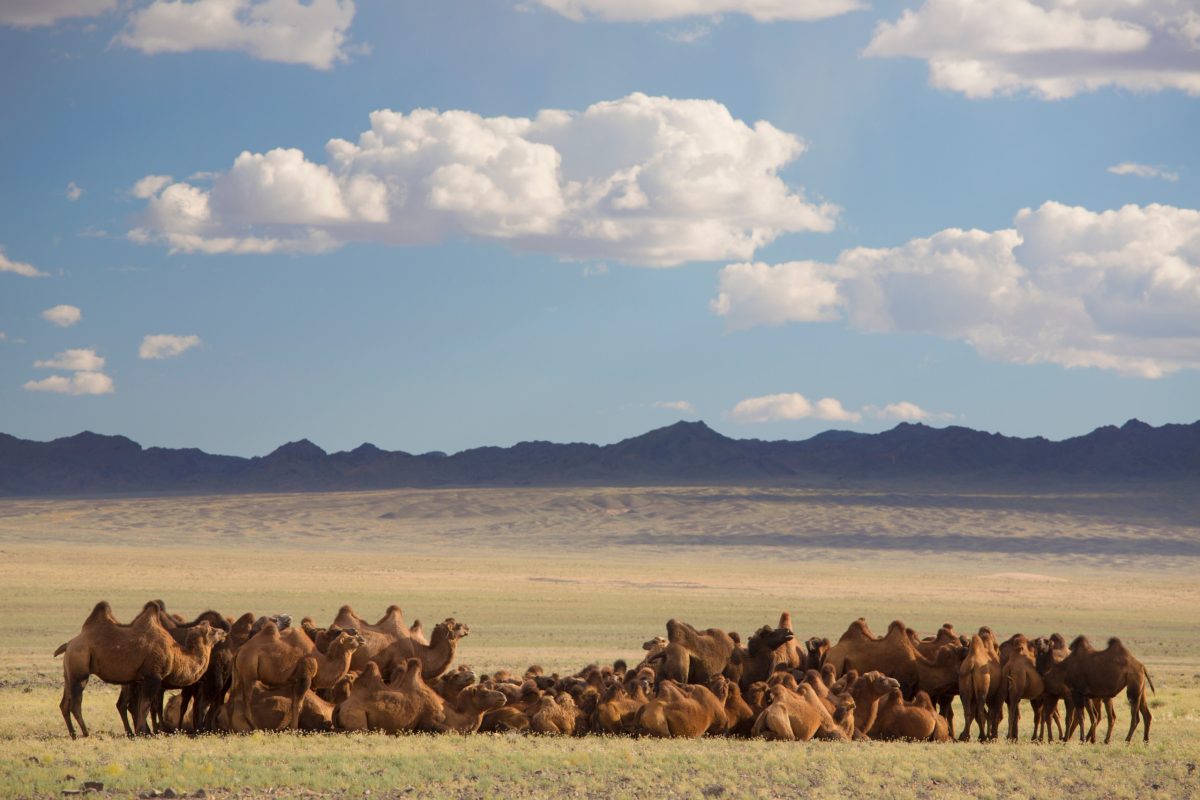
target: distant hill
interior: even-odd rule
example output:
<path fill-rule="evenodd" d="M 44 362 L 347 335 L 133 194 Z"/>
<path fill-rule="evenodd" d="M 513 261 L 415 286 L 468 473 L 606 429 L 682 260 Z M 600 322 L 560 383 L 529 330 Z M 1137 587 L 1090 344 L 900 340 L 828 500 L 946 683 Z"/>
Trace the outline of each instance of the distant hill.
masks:
<path fill-rule="evenodd" d="M 266 456 L 249 458 L 208 454 L 197 449 L 144 448 L 128 438 L 86 432 L 44 443 L 0 434 L 0 496 L 231 492 L 317 491 L 411 487 L 705 484 L 831 485 L 886 482 L 938 487 L 971 485 L 1005 487 L 1120 485 L 1128 481 L 1200 482 L 1200 422 L 1154 427 L 1133 419 L 1120 427 L 1106 426 L 1079 437 L 1058 441 L 1003 436 L 955 426 L 940 428 L 904 423 L 877 435 L 832 430 L 802 441 L 770 441 L 728 438 L 700 422 L 680 422 L 610 445 L 523 442 L 510 447 L 480 447 L 453 454 L 386 451 L 369 444 L 330 454 L 308 440 L 287 443 Z"/>

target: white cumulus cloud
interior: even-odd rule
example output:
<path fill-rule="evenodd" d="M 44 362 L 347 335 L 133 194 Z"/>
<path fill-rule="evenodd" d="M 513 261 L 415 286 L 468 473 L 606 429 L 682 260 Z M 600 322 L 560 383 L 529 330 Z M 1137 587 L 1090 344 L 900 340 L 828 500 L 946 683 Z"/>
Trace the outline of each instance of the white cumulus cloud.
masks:
<path fill-rule="evenodd" d="M 238 50 L 263 60 L 305 65 L 324 70 L 348 58 L 348 31 L 355 14 L 354 0 L 158 0 L 153 1 L 131 13 L 126 28 L 115 41 L 149 54 L 184 52 L 198 50 Z"/>
<path fill-rule="evenodd" d="M 100 395 L 114 392 L 114 384 L 110 377 L 100 372 L 82 371 L 69 376 L 50 376 L 40 380 L 31 380 L 23 384 L 23 389 L 31 391 L 43 391 L 73 395 Z"/>
<path fill-rule="evenodd" d="M 838 399 L 826 397 L 811 403 L 803 394 L 793 392 L 768 395 L 743 399 L 737 403 L 731 411 L 731 415 L 734 420 L 741 423 L 759 423 L 810 418 L 832 421 L 842 421 L 857 422 L 861 420 L 861 413 L 847 410 Z"/>
<path fill-rule="evenodd" d="M 47 277 L 47 273 L 41 271 L 32 265 L 27 263 L 13 261 L 7 257 L 2 247 L 0 247 L 0 272 L 10 272 L 27 277 Z"/>
<path fill-rule="evenodd" d="M 860 0 L 536 0 L 539 4 L 572 20 L 581 21 L 590 19 L 624 22 L 658 21 L 700 16 L 716 16 L 724 14 L 745 14 L 761 22 L 782 20 L 805 21 L 822 19 L 869 7 Z"/>
<path fill-rule="evenodd" d="M 163 189 L 173 182 L 172 176 L 166 175 L 155 175 L 147 175 L 140 179 L 131 187 L 130 192 L 135 198 L 144 199 L 148 199 L 159 193 Z"/>
<path fill-rule="evenodd" d="M 93 17 L 115 10 L 118 4 L 117 0 L 3 0 L 0 4 L 0 24 L 18 27 L 35 27 L 51 25 L 63 19 Z"/>
<path fill-rule="evenodd" d="M 936 419 L 951 419 L 954 415 L 940 412 L 930 412 L 911 402 L 903 401 L 895 403 L 891 403 L 882 407 L 868 406 L 864 407 L 864 413 L 877 419 L 913 422 Z"/>
<path fill-rule="evenodd" d="M 74 181 L 70 181 L 65 190 L 65 195 L 69 201 L 77 201 L 84 195 L 84 189 L 76 184 Z"/>
<path fill-rule="evenodd" d="M 1131 206 L 1100 212 L 1051 202 L 1018 212 L 1013 228 L 994 231 L 948 229 L 894 248 L 859 248 L 843 251 L 834 263 L 734 264 L 723 269 L 712 308 L 734 329 L 758 325 L 843 319 L 859 331 L 924 333 L 965 341 L 986 358 L 1017 363 L 1053 363 L 1068 367 L 1094 367 L 1152 379 L 1180 369 L 1200 369 L 1200 211 L 1161 205 Z"/>
<path fill-rule="evenodd" d="M 53 359 L 35 361 L 34 366 L 38 368 L 45 368 L 72 371 L 97 372 L 103 369 L 105 364 L 105 359 L 97 354 L 93 349 L 76 348 L 57 353 Z"/>
<path fill-rule="evenodd" d="M 263 153 L 242 152 L 227 171 L 215 174 L 208 190 L 186 182 L 138 181 L 149 198 L 140 224 L 129 236 L 137 242 L 164 242 L 174 251 L 254 253 L 327 250 L 348 241 L 371 240 L 399 245 L 432 243 L 451 236 L 468 236 L 575 259 L 613 259 L 650 266 L 669 266 L 689 261 L 745 258 L 785 233 L 832 230 L 838 207 L 809 201 L 801 189 L 788 186 L 777 173 L 805 152 L 802 140 L 763 121 L 749 125 L 712 100 L 683 100 L 634 94 L 577 111 L 544 110 L 532 118 L 484 117 L 470 112 L 418 109 L 408 114 L 383 109 L 370 114 L 371 127 L 354 142 L 336 138 L 327 143 L 325 163 L 308 160 L 300 150 L 279 148 Z"/>
<path fill-rule="evenodd" d="M 60 327 L 69 327 L 74 325 L 82 320 L 82 313 L 80 309 L 72 305 L 60 304 L 41 312 L 41 316 L 46 320 Z"/>
<path fill-rule="evenodd" d="M 1131 176 L 1148 179 L 1156 178 L 1171 182 L 1178 182 L 1179 174 L 1159 166 L 1154 166 L 1130 162 L 1124 162 L 1107 168 L 1108 172 L 1116 175 Z"/>
<path fill-rule="evenodd" d="M 926 60 L 932 85 L 978 98 L 1029 91 L 1045 99 L 1059 99 L 1111 85 L 1137 91 L 1181 90 L 1192 95 L 1200 94 L 1200 10 L 1192 0 L 927 0 L 916 10 L 908 9 L 894 22 L 880 22 L 864 54 L 873 57 L 908 57 Z"/>
<path fill-rule="evenodd" d="M 140 344 L 138 354 L 141 359 L 162 359 L 174 357 L 180 355 L 186 351 L 201 344 L 200 336 L 194 335 L 180 335 L 158 334 L 156 335 L 146 335 Z"/>

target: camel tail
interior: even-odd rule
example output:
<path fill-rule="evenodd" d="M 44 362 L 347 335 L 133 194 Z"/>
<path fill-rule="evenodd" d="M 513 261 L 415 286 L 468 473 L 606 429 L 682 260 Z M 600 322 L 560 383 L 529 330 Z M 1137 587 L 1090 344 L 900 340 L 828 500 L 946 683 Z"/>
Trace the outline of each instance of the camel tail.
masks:
<path fill-rule="evenodd" d="M 1143 673 L 1152 691 L 1152 693 L 1157 694 L 1149 672 L 1143 665 Z"/>
<path fill-rule="evenodd" d="M 65 642 L 60 644 L 53 654 L 53 657 L 57 657 L 63 655 L 66 651 L 69 645 L 69 642 Z"/>

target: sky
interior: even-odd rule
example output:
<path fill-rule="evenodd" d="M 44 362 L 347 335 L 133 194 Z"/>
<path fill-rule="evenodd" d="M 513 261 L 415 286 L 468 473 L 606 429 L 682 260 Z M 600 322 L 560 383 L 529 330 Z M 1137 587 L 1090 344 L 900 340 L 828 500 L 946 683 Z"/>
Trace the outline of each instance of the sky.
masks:
<path fill-rule="evenodd" d="M 387 449 L 448 451 L 529 440 L 611 442 L 687 418 L 740 438 L 801 439 L 830 428 L 877 432 L 906 420 L 1060 439 L 1135 417 L 1156 425 L 1200 419 L 1200 11 L 1189 0 L 617 0 L 5 0 L 0 14 L 0 431 L 41 441 L 90 430 L 159 445 L 252 456 L 304 437 L 333 452 L 368 441 Z"/>

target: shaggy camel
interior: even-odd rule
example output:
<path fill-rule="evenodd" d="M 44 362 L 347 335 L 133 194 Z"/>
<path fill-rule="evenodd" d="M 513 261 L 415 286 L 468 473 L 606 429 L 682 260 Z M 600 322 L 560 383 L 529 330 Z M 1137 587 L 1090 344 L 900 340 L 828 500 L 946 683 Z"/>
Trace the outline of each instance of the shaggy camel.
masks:
<path fill-rule="evenodd" d="M 899 690 L 899 683 L 877 671 L 869 672 L 859 676 L 852 671 L 853 680 L 848 683 L 844 696 L 849 696 L 855 701 L 854 718 L 855 738 L 870 737 L 878 717 L 879 703 L 894 690 Z"/>
<path fill-rule="evenodd" d="M 770 687 L 771 704 L 759 715 L 752 729 L 753 736 L 792 741 L 808 741 L 814 737 L 833 740 L 846 741 L 849 737 L 840 721 L 836 721 L 811 686 L 807 684 L 801 684 L 796 691 L 781 683 Z"/>
<path fill-rule="evenodd" d="M 746 689 L 752 683 L 766 680 L 779 664 L 791 666 L 788 660 L 787 646 L 794 644 L 794 635 L 791 629 L 780 626 L 773 629 L 765 624 L 755 632 L 749 639 L 746 647 L 736 646 L 732 660 L 740 667 L 739 686 Z"/>
<path fill-rule="evenodd" d="M 377 664 L 371 661 L 355 681 L 347 698 L 336 706 L 333 717 L 335 728 L 348 731 L 381 730 L 390 733 L 421 730 L 436 730 L 445 723 L 444 702 L 421 678 L 421 662 L 412 658 L 405 665 L 405 671 L 394 687 L 385 686 Z"/>
<path fill-rule="evenodd" d="M 485 714 L 503 707 L 508 699 L 502 692 L 476 685 L 460 690 L 453 702 L 445 701 L 443 707 L 444 721 L 437 729 L 441 731 L 452 731 L 465 734 L 478 731 Z"/>
<path fill-rule="evenodd" d="M 160 621 L 160 606 L 149 602 L 131 623 L 125 626 L 116 620 L 109 604 L 103 601 L 96 605 L 82 625 L 80 633 L 55 651 L 55 656 L 63 655 L 64 688 L 60 708 L 69 733 L 73 739 L 77 736 L 71 717 L 79 723 L 81 735 L 88 736 L 87 726 L 82 716 L 82 696 L 88 678 L 93 674 L 108 683 L 123 684 L 142 682 L 144 690 L 139 693 L 135 717 L 138 733 L 147 732 L 146 721 L 151 701 L 165 677 L 193 673 L 198 678 L 207 667 L 212 648 L 225 634 L 204 623 L 193 628 L 184 648 L 176 643 Z"/>
<path fill-rule="evenodd" d="M 301 662 L 306 659 L 313 659 L 318 666 L 311 682 L 313 689 L 329 689 L 348 672 L 353 653 L 363 644 L 362 636 L 344 630 L 329 644 L 327 653 L 321 653 L 313 642 L 303 631 L 290 628 L 281 632 L 274 623 L 267 622 L 260 632 L 240 647 L 234 658 L 233 679 L 230 694 L 231 701 L 240 703 L 251 727 L 257 727 L 252 704 L 252 692 L 255 682 L 259 681 L 271 688 L 291 683 Z M 295 714 L 290 727 L 297 727 L 302 694 L 293 696 Z"/>
<path fill-rule="evenodd" d="M 697 738 L 709 732 L 722 732 L 728 726 L 724 708 L 728 683 L 718 683 L 717 694 L 707 686 L 698 684 L 682 685 L 668 678 L 660 684 L 656 696 L 637 711 L 637 722 L 642 731 L 652 736 L 663 738 Z"/>
<path fill-rule="evenodd" d="M 959 667 L 959 691 L 964 713 L 964 729 L 959 737 L 960 741 L 969 741 L 972 722 L 976 724 L 980 742 L 995 735 L 990 723 L 1001 700 L 1001 670 L 997 651 L 993 650 L 984 636 L 975 633 L 971 638 L 966 654 Z"/>
<path fill-rule="evenodd" d="M 458 641 L 469 634 L 469 627 L 449 618 L 435 626 L 429 645 L 424 645 L 411 638 L 404 638 L 396 640 L 376 656 L 374 660 L 380 667 L 383 675 L 389 675 L 409 659 L 416 658 L 422 663 L 423 678 L 427 681 L 432 681 L 441 676 L 449 667 L 455 657 Z"/>
<path fill-rule="evenodd" d="M 893 621 L 889 626 L 887 634 L 881 638 L 875 637 L 867 626 L 865 620 L 860 618 L 851 624 L 836 644 L 831 647 L 826 655 L 826 663 L 831 663 L 839 676 L 851 667 L 861 672 L 878 670 L 896 679 L 906 694 L 913 691 L 918 679 L 916 663 L 920 655 L 911 641 L 905 625 L 899 620 Z"/>
<path fill-rule="evenodd" d="M 905 702 L 899 688 L 894 688 L 880 701 L 876 720 L 872 730 L 871 738 L 885 740 L 909 739 L 923 741 L 951 741 L 945 719 L 936 713 L 928 696 L 923 692 L 918 692 L 913 702 Z"/>
<path fill-rule="evenodd" d="M 228 623 L 213 612 L 206 612 L 201 620 L 169 629 L 168 633 L 181 648 L 189 650 L 200 636 L 211 639 L 205 658 L 199 661 L 183 660 L 176 662 L 171 671 L 161 677 L 157 692 L 147 699 L 150 716 L 150 729 L 157 734 L 162 729 L 164 694 L 166 690 L 181 689 L 181 715 L 186 713 L 189 702 L 196 695 L 194 687 L 211 672 L 212 656 L 228 637 L 225 629 L 212 626 L 208 620 L 215 615 L 228 629 Z M 129 722 L 129 714 L 136 714 L 142 706 L 141 693 L 149 690 L 143 687 L 143 681 L 123 685 L 117 701 L 117 708 L 127 735 L 132 736 L 134 731 Z M 218 686 L 223 685 L 225 676 L 219 674 L 214 677 Z M 135 719 L 135 724 L 140 727 L 140 720 Z"/>
<path fill-rule="evenodd" d="M 526 712 L 530 722 L 530 729 L 533 733 L 570 736 L 575 733 L 578 716 L 575 701 L 569 694 L 564 693 L 556 697 L 552 694 L 547 694 L 538 699 Z"/>
<path fill-rule="evenodd" d="M 701 631 L 686 623 L 672 619 L 666 623 L 668 643 L 664 650 L 664 657 L 659 672 L 660 679 L 669 679 L 681 684 L 692 683 L 705 683 L 715 676 L 724 674 L 728 670 L 737 644 L 731 635 L 720 629 L 712 628 Z"/>
<path fill-rule="evenodd" d="M 250 705 L 230 704 L 226 722 L 231 732 L 246 733 L 256 729 L 269 730 L 282 730 L 292 726 L 294 719 L 298 728 L 305 696 L 310 693 L 312 681 L 318 671 L 315 659 L 305 658 L 299 662 L 288 685 L 277 689 L 272 689 L 257 681 L 252 685 Z"/>
<path fill-rule="evenodd" d="M 378 656 L 391 645 L 403 639 L 414 639 L 419 631 L 420 635 L 416 640 L 420 644 L 428 644 L 418 621 L 410 628 L 405 627 L 401 608 L 396 605 L 390 605 L 378 623 L 372 624 L 360 617 L 350 605 L 343 605 L 339 610 L 330 626 L 345 629 L 352 628 L 363 637 L 364 643 L 354 655 L 351 665 L 351 671 L 361 672 L 369 661 L 377 660 Z"/>
<path fill-rule="evenodd" d="M 806 669 L 821 669 L 824 664 L 827 663 L 827 654 L 831 646 L 828 638 L 811 637 L 805 641 L 806 657 L 803 666 Z"/>
<path fill-rule="evenodd" d="M 777 628 L 793 632 L 793 638 L 782 645 L 777 653 L 778 663 L 786 664 L 790 669 L 796 669 L 806 666 L 807 654 L 799 639 L 795 638 L 795 631 L 790 612 L 785 611 L 781 613 Z"/>
<path fill-rule="evenodd" d="M 649 700 L 642 682 L 635 681 L 629 686 L 623 683 L 615 683 L 607 689 L 593 713 L 592 728 L 598 732 L 612 734 L 628 734 L 636 731 L 636 713 Z"/>
<path fill-rule="evenodd" d="M 1020 700 L 1026 700 L 1030 702 L 1035 722 L 1035 728 L 1032 739 L 1037 740 L 1037 723 L 1040 718 L 1040 710 L 1044 701 L 1045 687 L 1041 674 L 1037 670 L 1033 651 L 1025 636 L 1018 634 L 1009 640 L 1010 647 L 1007 659 L 1001 670 L 1001 684 L 1008 710 L 1009 720 L 1008 738 L 1015 741 L 1018 737 Z"/>
<path fill-rule="evenodd" d="M 1082 723 L 1080 709 L 1089 698 L 1108 701 L 1124 690 L 1130 707 L 1131 717 L 1130 727 L 1125 742 L 1131 741 L 1140 720 L 1143 724 L 1144 740 L 1148 744 L 1152 717 L 1146 697 L 1146 686 L 1154 692 L 1154 686 L 1144 665 L 1115 637 L 1109 639 L 1105 651 L 1095 651 L 1085 636 L 1079 636 L 1070 646 L 1070 655 L 1056 666 L 1065 672 L 1064 682 L 1069 691 L 1075 711 L 1068 721 L 1067 739 L 1071 737 L 1073 725 Z M 1108 702 L 1108 729 L 1105 739 L 1105 744 L 1110 743 L 1114 717 Z M 1094 740 L 1098 718 L 1092 721 L 1089 739 Z"/>

